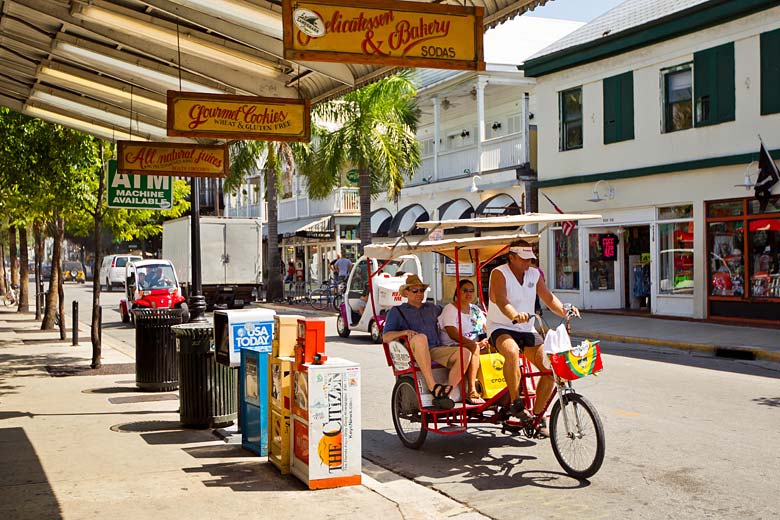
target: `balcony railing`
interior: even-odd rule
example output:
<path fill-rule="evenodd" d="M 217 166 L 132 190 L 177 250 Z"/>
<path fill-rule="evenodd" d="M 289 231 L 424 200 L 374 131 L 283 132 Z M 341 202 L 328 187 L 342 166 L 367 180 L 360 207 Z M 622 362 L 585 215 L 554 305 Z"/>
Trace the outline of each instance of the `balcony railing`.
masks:
<path fill-rule="evenodd" d="M 278 201 L 278 222 L 338 214 L 356 214 L 360 212 L 359 199 L 359 193 L 357 188 L 339 188 L 325 199 L 311 199 L 304 197 L 286 199 Z M 229 215 L 234 216 L 242 216 L 259 217 L 261 213 L 259 204 L 229 208 Z M 267 210 L 263 213 L 264 221 L 267 221 Z"/>
<path fill-rule="evenodd" d="M 489 140 L 482 143 L 482 172 L 487 172 L 519 165 L 523 163 L 522 134 L 518 133 Z M 445 180 L 479 172 L 476 145 L 455 150 L 440 152 L 438 162 L 439 180 Z M 434 157 L 430 156 L 422 159 L 422 163 L 406 186 L 412 186 L 424 183 L 423 179 L 433 178 Z"/>

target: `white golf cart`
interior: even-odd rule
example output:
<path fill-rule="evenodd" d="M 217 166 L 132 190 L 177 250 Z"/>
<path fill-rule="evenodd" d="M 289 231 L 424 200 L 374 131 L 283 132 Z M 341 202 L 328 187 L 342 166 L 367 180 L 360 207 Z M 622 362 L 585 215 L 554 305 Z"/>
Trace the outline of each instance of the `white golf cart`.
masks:
<path fill-rule="evenodd" d="M 407 275 L 416 274 L 422 279 L 421 265 L 417 255 L 402 255 L 384 265 L 381 272 L 377 272 L 381 264 L 374 258 L 361 257 L 353 266 L 348 278 L 344 298 L 337 320 L 337 332 L 342 337 L 348 337 L 352 330 L 369 332 L 374 343 L 382 343 L 382 329 L 385 317 L 390 308 L 401 304 L 404 300 L 399 293 L 399 287 L 405 283 Z M 372 276 L 369 284 L 369 271 Z"/>

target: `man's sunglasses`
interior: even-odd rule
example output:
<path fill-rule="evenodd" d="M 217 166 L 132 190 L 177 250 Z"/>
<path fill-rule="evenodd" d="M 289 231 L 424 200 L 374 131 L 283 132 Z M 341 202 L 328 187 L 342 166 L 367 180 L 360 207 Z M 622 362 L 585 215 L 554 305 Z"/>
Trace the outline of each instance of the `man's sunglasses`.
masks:
<path fill-rule="evenodd" d="M 425 291 L 426 290 L 421 288 L 413 289 L 409 288 L 408 291 L 414 294 L 421 293 Z"/>

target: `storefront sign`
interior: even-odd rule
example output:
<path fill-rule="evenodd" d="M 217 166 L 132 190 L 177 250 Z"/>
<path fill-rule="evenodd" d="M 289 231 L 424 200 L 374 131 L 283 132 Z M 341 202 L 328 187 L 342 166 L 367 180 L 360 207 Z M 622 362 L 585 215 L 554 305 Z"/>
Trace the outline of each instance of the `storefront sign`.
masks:
<path fill-rule="evenodd" d="M 173 176 L 210 177 L 226 177 L 229 169 L 229 153 L 226 145 L 208 145 L 165 143 L 151 143 L 131 141 L 118 141 L 118 172 L 124 174 L 129 174 Z"/>
<path fill-rule="evenodd" d="M 483 58 L 483 8 L 476 7 L 383 0 L 309 0 L 303 1 L 283 0 L 284 41 L 285 59 L 399 66 L 404 67 L 421 67 L 466 70 L 486 70 Z"/>
<path fill-rule="evenodd" d="M 617 247 L 619 242 L 618 237 L 614 234 L 611 233 L 607 234 L 599 234 L 599 244 L 602 254 L 602 260 L 607 261 L 616 261 L 618 257 L 618 249 Z"/>
<path fill-rule="evenodd" d="M 458 273 L 461 277 L 474 275 L 474 264 L 470 262 L 460 262 Z M 450 275 L 454 276 L 456 273 L 456 265 L 454 261 L 450 259 L 445 257 L 445 267 L 444 271 L 445 275 Z"/>
<path fill-rule="evenodd" d="M 295 235 L 305 238 L 320 240 L 333 240 L 335 236 L 335 231 L 323 231 L 307 230 L 295 232 Z"/>
<path fill-rule="evenodd" d="M 117 173 L 117 160 L 110 160 L 108 170 L 107 192 L 108 198 L 108 207 L 116 208 L 154 210 L 166 210 L 171 209 L 173 201 L 172 189 L 173 179 L 168 176 L 142 175 Z"/>
<path fill-rule="evenodd" d="M 168 109 L 167 136 L 173 136 L 284 141 L 310 141 L 310 101 L 301 99 L 271 98 L 168 91 Z"/>

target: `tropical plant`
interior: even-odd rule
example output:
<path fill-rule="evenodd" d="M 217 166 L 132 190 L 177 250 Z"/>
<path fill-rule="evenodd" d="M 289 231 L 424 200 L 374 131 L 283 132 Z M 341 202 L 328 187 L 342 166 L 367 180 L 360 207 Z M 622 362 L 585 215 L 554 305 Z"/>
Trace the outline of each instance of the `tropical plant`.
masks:
<path fill-rule="evenodd" d="M 407 71 L 388 77 L 349 93 L 339 99 L 316 106 L 313 111 L 320 127 L 328 130 L 316 132 L 314 157 L 300 170 L 307 178 L 309 195 L 316 198 L 325 198 L 342 183 L 342 172 L 353 166 L 358 169 L 360 204 L 360 232 L 361 248 L 371 242 L 370 209 L 372 197 L 385 190 L 391 199 L 397 198 L 404 184 L 421 162 L 419 144 L 415 135 L 419 114 L 415 101 L 416 90 Z"/>

